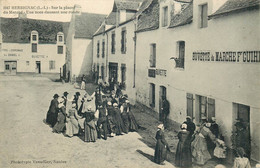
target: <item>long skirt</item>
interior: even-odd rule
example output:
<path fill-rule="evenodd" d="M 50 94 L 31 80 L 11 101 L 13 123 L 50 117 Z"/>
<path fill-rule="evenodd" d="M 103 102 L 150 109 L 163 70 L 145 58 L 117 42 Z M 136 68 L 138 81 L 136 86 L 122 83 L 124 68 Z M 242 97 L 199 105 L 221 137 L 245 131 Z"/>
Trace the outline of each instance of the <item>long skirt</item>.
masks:
<path fill-rule="evenodd" d="M 66 130 L 65 134 L 69 136 L 70 137 L 71 137 L 75 134 L 78 134 L 79 132 L 79 125 L 77 120 L 73 117 L 69 119 L 68 120 L 66 124 Z"/>
<path fill-rule="evenodd" d="M 93 120 L 89 122 L 85 122 L 84 125 L 84 141 L 87 142 L 95 142 L 97 139 L 97 133 L 95 124 Z"/>
<path fill-rule="evenodd" d="M 55 123 L 56 125 L 57 119 L 57 113 L 53 113 L 48 111 L 46 119 L 46 123 L 50 124 L 52 128 L 53 126 L 54 128 Z"/>
<path fill-rule="evenodd" d="M 125 133 L 128 133 L 129 131 L 129 118 L 127 113 L 125 112 L 124 111 L 121 115 L 123 122 L 125 130 Z"/>
<path fill-rule="evenodd" d="M 108 122 L 107 126 L 108 128 L 108 132 L 109 134 L 114 133 L 115 133 L 115 122 L 112 116 L 107 116 L 107 120 Z"/>
<path fill-rule="evenodd" d="M 207 146 L 206 139 L 198 134 L 196 134 L 195 138 L 191 145 L 192 153 L 193 158 L 195 163 L 199 165 L 204 165 L 210 158 L 211 160 L 211 156 L 207 148 Z"/>
<path fill-rule="evenodd" d="M 132 112 L 130 111 L 128 112 L 129 120 L 129 127 L 130 131 L 138 131 L 138 125 L 134 116 Z"/>
<path fill-rule="evenodd" d="M 98 131 L 97 129 L 98 133 L 98 138 L 101 138 L 101 135 L 103 135 L 105 140 L 107 139 L 108 130 L 107 119 L 106 117 L 102 117 L 101 119 L 100 117 L 98 121 L 97 122 Z"/>
<path fill-rule="evenodd" d="M 116 135 L 122 135 L 122 132 L 126 132 L 125 129 L 123 122 L 123 121 L 120 114 L 116 114 L 114 115 L 115 127 L 115 131 Z"/>
<path fill-rule="evenodd" d="M 177 146 L 176 154 L 175 156 L 175 160 L 176 166 L 180 167 L 184 167 L 187 168 L 192 166 L 192 156 L 191 151 L 190 144 L 184 144 L 183 142 L 179 142 Z"/>
<path fill-rule="evenodd" d="M 167 156 L 167 152 L 165 146 L 162 142 L 161 140 L 157 140 L 156 147 L 155 146 L 154 161 L 155 163 L 160 164 L 164 161 L 165 161 Z"/>
<path fill-rule="evenodd" d="M 58 113 L 57 122 L 53 128 L 53 131 L 56 132 L 60 133 L 63 132 L 65 125 L 65 115 L 62 113 L 60 112 Z"/>

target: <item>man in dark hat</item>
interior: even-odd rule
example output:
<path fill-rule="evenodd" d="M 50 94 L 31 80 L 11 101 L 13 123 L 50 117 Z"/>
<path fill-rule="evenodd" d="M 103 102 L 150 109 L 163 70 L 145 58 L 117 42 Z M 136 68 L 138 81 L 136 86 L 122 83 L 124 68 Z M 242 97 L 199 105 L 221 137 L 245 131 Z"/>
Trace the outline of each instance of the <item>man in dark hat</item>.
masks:
<path fill-rule="evenodd" d="M 162 113 L 162 121 L 164 125 L 165 130 L 167 127 L 167 120 L 169 113 L 170 107 L 169 102 L 164 95 L 162 102 L 162 109 L 161 107 Z"/>
<path fill-rule="evenodd" d="M 66 109 L 67 100 L 67 97 L 69 93 L 68 93 L 66 90 L 63 94 L 62 98 L 64 99 L 64 105 Z"/>
<path fill-rule="evenodd" d="M 188 117 L 187 115 L 186 120 L 183 124 L 186 124 L 187 126 L 187 132 L 188 130 L 190 134 L 188 135 L 192 136 L 193 135 L 196 128 L 195 124 L 192 122 L 192 119 L 189 115 Z"/>
<path fill-rule="evenodd" d="M 53 99 L 50 104 L 49 109 L 47 113 L 46 122 L 47 123 L 51 125 L 51 127 L 55 127 L 53 126 L 55 125 L 57 121 L 58 107 L 58 103 L 59 105 L 58 99 L 59 95 L 57 94 L 56 93 L 53 97 Z"/>

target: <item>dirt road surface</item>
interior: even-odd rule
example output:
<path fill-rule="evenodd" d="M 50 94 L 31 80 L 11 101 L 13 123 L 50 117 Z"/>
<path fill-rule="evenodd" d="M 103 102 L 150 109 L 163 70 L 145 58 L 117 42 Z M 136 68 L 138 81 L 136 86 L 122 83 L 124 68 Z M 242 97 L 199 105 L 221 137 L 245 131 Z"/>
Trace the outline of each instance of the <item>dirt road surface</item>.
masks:
<path fill-rule="evenodd" d="M 52 129 L 42 121 L 45 119 L 52 96 L 56 93 L 60 95 L 65 91 L 72 93 L 81 90 L 76 90 L 72 85 L 53 82 L 47 78 L 41 77 L 11 76 L 0 76 L 0 107 L 1 115 L 0 120 L 1 124 L 0 131 L 1 135 L 0 142 L 0 167 L 4 168 L 15 167 L 24 167 L 28 168 L 33 167 L 51 167 L 64 168 L 68 167 L 87 168 L 93 167 L 98 168 L 108 167 L 109 168 L 125 168 L 132 167 L 136 168 L 153 167 L 174 167 L 171 163 L 167 162 L 163 166 L 155 164 L 151 160 L 154 153 L 154 150 L 143 143 L 142 138 L 138 133 L 130 133 L 126 135 L 114 137 L 107 140 L 99 140 L 95 143 L 85 143 L 80 138 L 76 137 L 69 138 L 59 134 L 52 133 Z"/>

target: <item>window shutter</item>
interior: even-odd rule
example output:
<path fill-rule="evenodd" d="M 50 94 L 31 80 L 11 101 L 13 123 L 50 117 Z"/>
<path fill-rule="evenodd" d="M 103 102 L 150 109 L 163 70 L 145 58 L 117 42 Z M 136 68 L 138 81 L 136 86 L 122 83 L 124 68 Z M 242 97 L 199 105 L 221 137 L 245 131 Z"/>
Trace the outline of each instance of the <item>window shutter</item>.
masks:
<path fill-rule="evenodd" d="M 193 94 L 187 93 L 186 97 L 187 99 L 187 116 L 190 116 L 193 120 Z"/>
<path fill-rule="evenodd" d="M 123 31 L 121 31 L 121 52 L 123 52 Z"/>
<path fill-rule="evenodd" d="M 154 66 L 153 65 L 153 45 L 151 43 L 150 48 L 150 61 L 149 59 L 150 63 L 150 67 Z"/>
<path fill-rule="evenodd" d="M 126 34 L 127 36 L 127 31 L 125 29 L 125 38 L 124 36 L 125 40 L 125 44 L 123 45 L 125 45 L 125 49 L 124 52 L 126 52 L 127 48 L 126 42 L 127 44 L 127 40 L 126 36 L 127 38 Z"/>
<path fill-rule="evenodd" d="M 215 100 L 211 98 L 208 98 L 208 103 L 207 101 L 208 105 L 208 120 L 209 120 L 213 117 L 215 117 Z"/>
<path fill-rule="evenodd" d="M 153 44 L 153 66 L 156 67 L 156 44 Z"/>

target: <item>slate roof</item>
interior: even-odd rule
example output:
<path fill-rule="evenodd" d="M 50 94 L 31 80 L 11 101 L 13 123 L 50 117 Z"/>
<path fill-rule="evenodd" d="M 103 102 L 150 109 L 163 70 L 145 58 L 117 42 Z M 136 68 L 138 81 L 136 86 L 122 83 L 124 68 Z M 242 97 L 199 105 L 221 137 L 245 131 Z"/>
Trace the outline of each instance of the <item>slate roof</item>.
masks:
<path fill-rule="evenodd" d="M 116 25 L 116 12 L 111 12 L 106 18 L 105 24 L 106 23 L 108 25 Z"/>
<path fill-rule="evenodd" d="M 190 3 L 186 8 L 179 13 L 172 16 L 171 15 L 171 19 L 170 23 L 169 28 L 172 28 L 188 24 L 192 22 L 193 14 L 193 3 Z"/>
<path fill-rule="evenodd" d="M 12 43 L 29 43 L 30 41 L 30 36 L 32 31 L 35 30 L 38 32 L 39 38 L 39 43 L 51 43 L 55 44 L 56 42 L 56 37 L 58 32 L 63 32 L 64 34 L 64 38 L 66 39 L 67 34 L 69 26 L 69 22 L 60 22 L 43 20 L 39 20 L 26 18 L 22 19 L 16 18 L 5 18 L 1 17 L 0 19 L 1 26 L 0 24 L 0 29 L 2 33 L 3 37 L 3 42 Z"/>
<path fill-rule="evenodd" d="M 87 13 L 81 13 L 81 15 L 76 15 L 75 18 L 75 38 L 81 38 L 92 39 L 93 34 L 95 33 L 100 26 L 104 20 L 106 15 L 99 14 Z"/>
<path fill-rule="evenodd" d="M 239 12 L 250 9 L 259 9 L 260 0 L 228 0 L 224 5 L 219 8 L 215 13 L 209 16 L 209 18 L 212 18 L 216 16 L 222 15 L 233 12 Z"/>
<path fill-rule="evenodd" d="M 148 8 L 153 1 L 154 0 L 144 0 L 141 5 L 138 11 L 134 17 L 139 16 L 144 10 Z"/>
<path fill-rule="evenodd" d="M 141 2 L 126 1 L 117 1 L 115 2 L 117 9 L 122 10 L 132 10 L 137 11 L 139 7 L 140 3 Z"/>
<path fill-rule="evenodd" d="M 159 4 L 157 0 L 152 0 L 152 2 L 150 2 L 150 5 L 147 9 L 147 6 L 140 15 L 138 21 L 137 32 L 141 32 L 146 31 L 157 29 L 159 28 Z M 148 3 L 149 5 L 149 2 L 147 2 Z"/>

